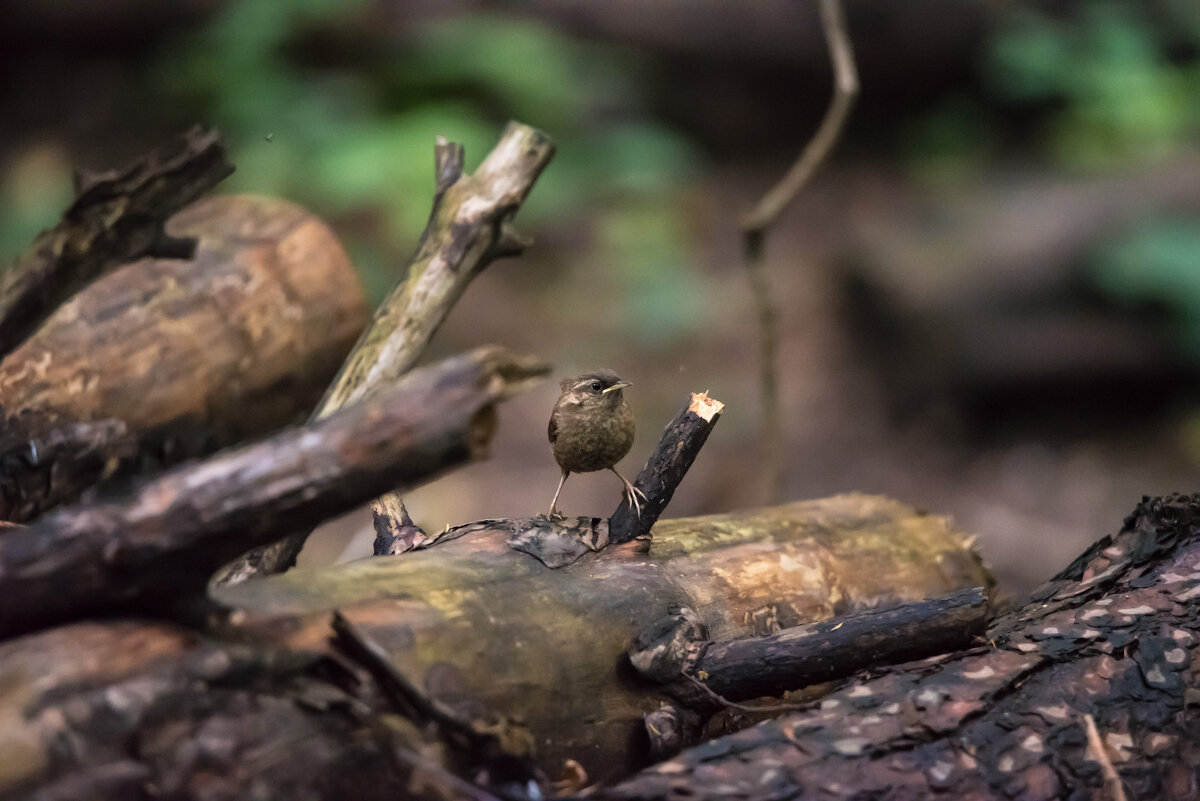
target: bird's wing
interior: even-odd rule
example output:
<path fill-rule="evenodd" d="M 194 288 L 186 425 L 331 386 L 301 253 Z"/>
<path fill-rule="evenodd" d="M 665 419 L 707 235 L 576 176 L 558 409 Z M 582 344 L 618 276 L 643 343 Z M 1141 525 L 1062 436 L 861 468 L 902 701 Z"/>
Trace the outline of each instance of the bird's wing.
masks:
<path fill-rule="evenodd" d="M 549 421 L 548 428 L 548 438 L 551 445 L 555 444 L 558 434 L 558 429 L 557 416 L 552 415 Z"/>

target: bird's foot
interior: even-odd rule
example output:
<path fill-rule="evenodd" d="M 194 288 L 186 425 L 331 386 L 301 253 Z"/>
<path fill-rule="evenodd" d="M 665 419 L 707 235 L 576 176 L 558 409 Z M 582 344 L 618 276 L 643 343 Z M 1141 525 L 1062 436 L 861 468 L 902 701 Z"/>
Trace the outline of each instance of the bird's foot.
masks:
<path fill-rule="evenodd" d="M 565 520 L 565 515 L 560 512 L 553 506 L 547 514 L 548 519 L 553 522 L 559 522 Z"/>
<path fill-rule="evenodd" d="M 643 500 L 648 500 L 644 493 L 627 480 L 623 480 L 623 485 L 624 497 L 639 519 L 641 515 L 641 507 L 638 496 Z"/>

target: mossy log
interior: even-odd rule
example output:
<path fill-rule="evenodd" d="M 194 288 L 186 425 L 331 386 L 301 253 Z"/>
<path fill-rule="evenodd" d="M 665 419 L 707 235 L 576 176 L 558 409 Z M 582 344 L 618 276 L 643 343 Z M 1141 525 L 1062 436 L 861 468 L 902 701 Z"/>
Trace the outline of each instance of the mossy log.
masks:
<path fill-rule="evenodd" d="M 292 203 L 259 197 L 229 196 L 200 200 L 171 219 L 166 229 L 171 235 L 198 239 L 194 259 L 144 259 L 120 268 L 95 281 L 53 313 L 35 334 L 0 363 L 0 406 L 6 426 L 0 441 L 0 518 L 22 521 L 73 497 L 107 473 L 134 459 L 157 459 L 160 465 L 212 450 L 303 417 L 313 407 L 367 321 L 368 313 L 357 276 L 336 237 L 324 223 Z"/>
<path fill-rule="evenodd" d="M 540 766 L 553 777 L 568 758 L 578 761 L 594 779 L 611 779 L 646 761 L 642 716 L 670 699 L 662 690 L 634 677 L 623 653 L 645 626 L 679 605 L 697 610 L 714 640 L 768 632 L 849 611 L 899 600 L 912 600 L 988 583 L 987 573 L 961 535 L 944 520 L 879 497 L 848 495 L 749 512 L 657 522 L 651 542 L 636 541 L 587 552 L 557 570 L 509 546 L 529 529 L 545 529 L 546 518 L 480 522 L 448 530 L 432 547 L 395 558 L 377 558 L 319 571 L 300 570 L 264 581 L 223 588 L 215 597 L 238 608 L 242 625 L 263 637 L 282 631 L 288 648 L 318 648 L 328 633 L 325 611 L 336 608 L 385 646 L 400 671 L 437 700 L 471 718 L 488 709 L 491 726 L 525 722 Z M 606 521 L 581 517 L 573 526 L 588 543 L 606 540 Z M 277 621 L 299 615 L 308 621 L 292 632 Z"/>
<path fill-rule="evenodd" d="M 377 720 L 356 720 L 350 713 L 359 706 L 339 684 L 312 671 L 314 655 L 328 651 L 333 608 L 384 647 L 396 668 L 436 703 L 496 736 L 516 753 L 528 752 L 552 778 L 569 758 L 581 763 L 593 780 L 617 779 L 648 760 L 642 717 L 669 699 L 659 688 L 638 678 L 622 654 L 638 631 L 677 604 L 697 609 L 715 638 L 767 633 L 788 624 L 826 618 L 839 611 L 944 593 L 988 581 L 976 555 L 946 521 L 882 498 L 852 495 L 730 515 L 658 521 L 652 542 L 634 541 L 587 553 L 565 568 L 553 569 L 505 544 L 514 531 L 541 521 L 486 521 L 450 531 L 432 548 L 320 570 L 299 569 L 277 577 L 220 588 L 214 597 L 237 610 L 204 637 L 168 625 L 122 621 L 77 624 L 0 644 L 0 754 L 11 755 L 0 772 L 0 794 L 37 787 L 96 788 L 103 780 L 208 798 L 238 798 L 265 793 L 300 798 L 334 798 L 353 785 L 364 798 L 394 798 L 403 786 L 393 752 L 379 745 Z M 604 521 L 581 519 L 576 526 L 593 532 Z M 120 797 L 116 790 L 96 790 L 97 797 Z"/>

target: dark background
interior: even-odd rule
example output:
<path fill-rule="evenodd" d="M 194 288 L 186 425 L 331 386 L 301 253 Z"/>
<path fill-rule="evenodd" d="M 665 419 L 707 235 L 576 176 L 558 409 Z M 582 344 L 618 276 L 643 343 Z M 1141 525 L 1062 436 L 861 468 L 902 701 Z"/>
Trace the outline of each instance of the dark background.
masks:
<path fill-rule="evenodd" d="M 560 148 L 517 221 L 537 242 L 523 258 L 495 264 L 471 287 L 435 340 L 429 359 L 490 341 L 541 355 L 556 364 L 555 380 L 505 406 L 492 458 L 410 495 L 410 510 L 424 527 L 545 511 L 558 477 L 543 433 L 559 377 L 606 365 L 628 379 L 641 434 L 622 471 L 635 474 L 659 431 L 692 391 L 707 390 L 728 409 L 669 510 L 674 515 L 720 512 L 762 503 L 756 327 L 736 220 L 785 170 L 814 131 L 829 99 L 831 79 L 815 5 L 784 0 L 530 0 L 503 2 L 109 0 L 103 4 L 11 0 L 0 35 L 0 251 L 6 262 L 70 202 L 72 169 L 117 166 L 195 121 L 223 130 L 238 170 L 222 190 L 275 194 L 299 201 L 323 216 L 341 235 L 373 300 L 381 298 L 414 246 L 429 209 L 434 135 L 465 143 L 469 169 L 489 150 L 508 118 L 541 127 Z M 846 6 L 864 88 L 842 143 L 769 236 L 767 258 L 781 324 L 781 368 L 789 500 L 854 490 L 887 494 L 942 515 L 977 535 L 1005 590 L 1016 594 L 1065 565 L 1085 544 L 1116 529 L 1141 495 L 1196 489 L 1200 463 L 1200 7 L 1193 1 L 997 3 L 927 0 L 899 3 L 855 1 Z M 323 530 L 303 557 L 309 564 L 368 553 L 367 517 L 359 512 Z M 597 474 L 571 478 L 561 504 L 568 514 L 608 514 L 620 498 L 615 478 Z"/>

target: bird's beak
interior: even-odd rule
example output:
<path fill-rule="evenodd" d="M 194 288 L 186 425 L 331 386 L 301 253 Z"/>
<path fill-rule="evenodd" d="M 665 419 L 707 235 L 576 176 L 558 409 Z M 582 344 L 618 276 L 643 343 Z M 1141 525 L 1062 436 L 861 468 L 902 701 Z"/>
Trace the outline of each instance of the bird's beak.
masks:
<path fill-rule="evenodd" d="M 634 386 L 631 382 L 622 381 L 618 381 L 617 383 L 607 389 L 603 390 L 601 394 L 606 394 L 610 392 L 624 388 Z"/>

